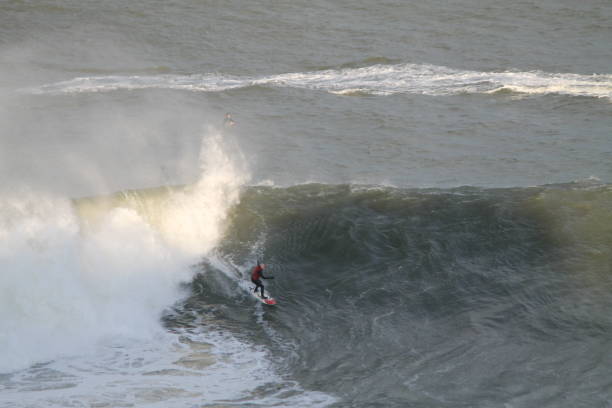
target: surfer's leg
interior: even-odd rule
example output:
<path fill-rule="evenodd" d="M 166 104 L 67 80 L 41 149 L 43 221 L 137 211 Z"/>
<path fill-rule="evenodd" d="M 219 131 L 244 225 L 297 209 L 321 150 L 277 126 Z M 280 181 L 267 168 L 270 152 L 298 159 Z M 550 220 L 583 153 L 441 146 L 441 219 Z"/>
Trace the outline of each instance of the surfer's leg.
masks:
<path fill-rule="evenodd" d="M 262 280 L 252 280 L 252 282 L 256 285 L 254 289 L 255 294 L 256 293 L 258 288 L 261 288 L 261 296 L 263 299 L 267 299 L 267 298 L 264 294 L 264 286 L 261 281 Z"/>

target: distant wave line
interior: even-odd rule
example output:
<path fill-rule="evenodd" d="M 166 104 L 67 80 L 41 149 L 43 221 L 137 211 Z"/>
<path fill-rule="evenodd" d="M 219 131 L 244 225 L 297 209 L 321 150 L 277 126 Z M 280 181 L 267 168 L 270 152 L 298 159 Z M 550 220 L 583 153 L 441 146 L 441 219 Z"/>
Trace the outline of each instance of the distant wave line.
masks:
<path fill-rule="evenodd" d="M 574 96 L 583 96 L 612 99 L 612 75 L 608 74 L 585 75 L 566 73 L 548 73 L 539 71 L 517 72 L 485 72 L 458 70 L 440 66 L 417 64 L 379 64 L 360 68 L 334 69 L 306 72 L 289 73 L 259 77 L 244 77 L 213 74 L 175 75 L 168 74 L 152 76 L 106 76 L 80 77 L 24 90 L 29 93 L 46 94 L 105 92 L 120 90 L 170 89 L 200 92 L 218 92 L 255 86 L 283 87 L 319 90 L 341 95 L 389 95 L 401 93 L 441 96 L 468 93 L 490 93 L 505 91 L 528 94 L 560 94 Z"/>

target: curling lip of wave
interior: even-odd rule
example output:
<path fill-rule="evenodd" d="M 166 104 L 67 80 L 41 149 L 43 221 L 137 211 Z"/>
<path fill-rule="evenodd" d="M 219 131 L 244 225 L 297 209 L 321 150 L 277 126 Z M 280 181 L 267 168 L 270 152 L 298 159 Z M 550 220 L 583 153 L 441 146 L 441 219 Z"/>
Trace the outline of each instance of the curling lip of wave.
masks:
<path fill-rule="evenodd" d="M 574 96 L 585 96 L 612 99 L 612 75 L 608 74 L 585 75 L 564 73 L 547 73 L 539 71 L 521 72 L 484 72 L 457 70 L 440 66 L 417 64 L 376 64 L 368 67 L 281 74 L 261 77 L 243 77 L 212 74 L 139 76 L 112 76 L 80 77 L 25 90 L 26 92 L 38 94 L 53 93 L 101 92 L 119 90 L 158 89 L 170 89 L 207 92 L 217 92 L 254 86 L 286 87 L 319 90 L 342 95 L 352 95 L 358 90 L 357 94 L 388 95 L 400 93 L 422 94 L 435 96 L 465 93 L 490 93 L 505 91 L 532 94 L 560 94 Z"/>

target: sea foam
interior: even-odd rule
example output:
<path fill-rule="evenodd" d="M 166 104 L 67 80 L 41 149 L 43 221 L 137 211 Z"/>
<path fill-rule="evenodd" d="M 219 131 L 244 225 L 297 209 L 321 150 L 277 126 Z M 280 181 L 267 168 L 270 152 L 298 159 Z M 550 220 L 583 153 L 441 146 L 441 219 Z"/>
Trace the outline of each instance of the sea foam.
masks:
<path fill-rule="evenodd" d="M 52 360 L 61 355 L 85 352 L 104 339 L 125 336 L 131 338 L 150 338 L 162 330 L 159 320 L 162 311 L 181 298 L 179 283 L 190 280 L 192 273 L 190 266 L 214 247 L 222 235 L 226 211 L 238 201 L 240 185 L 247 179 L 246 174 L 236 166 L 219 133 L 209 128 L 203 139 L 201 155 L 202 176 L 190 189 L 172 194 L 160 206 L 148 206 L 146 196 L 136 205 L 128 199 L 106 208 L 95 222 L 83 218 L 72 200 L 24 189 L 9 196 L 5 194 L 0 202 L 0 236 L 4 244 L 0 247 L 0 373 L 27 367 L 36 362 Z"/>
<path fill-rule="evenodd" d="M 255 77 L 230 76 L 216 73 L 191 75 L 125 76 L 113 76 L 81 77 L 28 89 L 26 92 L 59 94 L 66 93 L 105 92 L 119 90 L 166 89 L 206 92 L 219 92 L 232 89 L 260 86 L 297 88 L 323 91 L 346 96 L 408 94 L 420 94 L 436 96 L 507 91 L 528 94 L 555 94 L 612 99 L 612 75 L 608 74 L 583 75 L 568 73 L 550 73 L 539 71 L 505 71 L 501 72 L 487 71 L 460 70 L 441 66 L 405 63 L 406 64 L 378 64 L 364 67 L 288 73 Z"/>

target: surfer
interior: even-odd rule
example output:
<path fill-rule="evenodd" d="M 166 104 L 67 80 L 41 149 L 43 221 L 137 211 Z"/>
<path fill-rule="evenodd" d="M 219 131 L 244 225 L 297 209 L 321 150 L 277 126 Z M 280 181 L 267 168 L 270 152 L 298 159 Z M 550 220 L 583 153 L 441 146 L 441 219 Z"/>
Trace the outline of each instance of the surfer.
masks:
<path fill-rule="evenodd" d="M 252 270 L 251 280 L 256 286 L 253 292 L 257 292 L 257 288 L 261 288 L 261 295 L 262 299 L 268 299 L 264 294 L 264 286 L 262 283 L 261 279 L 275 279 L 272 276 L 266 277 L 262 274 L 266 266 L 265 264 L 260 264 L 258 260 L 256 267 L 255 265 Z"/>
<path fill-rule="evenodd" d="M 233 127 L 236 123 L 232 118 L 230 112 L 226 113 L 224 121 L 224 127 Z"/>

